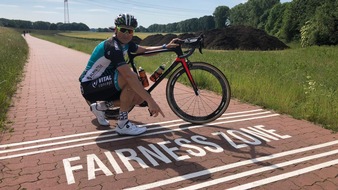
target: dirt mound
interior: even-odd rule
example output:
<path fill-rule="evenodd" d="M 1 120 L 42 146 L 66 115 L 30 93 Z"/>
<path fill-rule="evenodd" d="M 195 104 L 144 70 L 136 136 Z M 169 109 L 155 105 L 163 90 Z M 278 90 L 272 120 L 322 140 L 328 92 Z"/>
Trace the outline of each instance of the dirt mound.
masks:
<path fill-rule="evenodd" d="M 239 49 L 242 50 L 280 50 L 288 48 L 286 45 L 277 38 L 273 36 L 268 35 L 265 31 L 246 26 L 232 26 L 224 29 L 216 29 L 203 32 L 205 36 L 204 44 L 206 49 L 227 50 Z M 201 33 L 196 33 L 194 34 L 190 33 L 186 33 L 178 36 L 173 34 L 169 34 L 165 35 L 158 34 L 149 36 L 140 42 L 140 45 L 148 46 L 159 45 L 170 42 L 170 40 L 177 37 L 183 39 L 197 36 Z"/>
<path fill-rule="evenodd" d="M 139 43 L 143 40 L 137 36 L 133 36 L 132 41 L 136 43 L 137 44 L 141 44 Z"/>
<path fill-rule="evenodd" d="M 169 43 L 172 39 L 177 37 L 177 35 L 171 34 L 164 35 L 160 34 L 155 34 L 157 35 L 151 35 L 142 40 L 139 44 L 141 45 L 148 46 L 155 46 L 162 45 L 166 43 Z M 136 42 L 134 39 L 132 40 Z"/>

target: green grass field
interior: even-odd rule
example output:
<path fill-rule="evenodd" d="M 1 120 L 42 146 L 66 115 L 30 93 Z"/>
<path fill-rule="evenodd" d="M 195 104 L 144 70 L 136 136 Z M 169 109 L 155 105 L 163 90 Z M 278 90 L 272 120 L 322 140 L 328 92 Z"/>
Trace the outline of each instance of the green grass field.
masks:
<path fill-rule="evenodd" d="M 338 131 L 338 79 L 337 75 L 338 69 L 338 47 L 310 47 L 306 48 L 292 49 L 280 51 L 215 51 L 207 50 L 202 54 L 196 53 L 191 57 L 190 61 L 202 61 L 211 63 L 221 69 L 228 79 L 230 83 L 232 91 L 232 96 L 242 101 L 261 106 L 268 109 L 273 109 L 280 113 L 291 115 L 295 118 L 300 119 L 304 119 L 321 125 L 326 128 L 336 131 Z M 153 71 L 158 65 L 150 67 L 151 63 L 155 63 L 168 62 L 174 58 L 171 56 L 142 57 L 138 62 L 148 71 Z"/>
<path fill-rule="evenodd" d="M 4 128 L 6 121 L 6 114 L 11 102 L 11 99 L 17 88 L 17 84 L 21 79 L 23 71 L 24 65 L 26 61 L 28 54 L 28 47 L 26 42 L 23 38 L 20 33 L 14 30 L 2 27 L 0 27 L 0 58 L 1 62 L 0 63 L 0 132 Z"/>
<path fill-rule="evenodd" d="M 190 60 L 208 62 L 220 68 L 226 75 L 231 85 L 233 97 L 241 101 L 259 105 L 265 108 L 274 110 L 280 113 L 287 114 L 299 119 L 304 119 L 313 122 L 333 131 L 338 131 L 338 96 L 337 92 L 338 86 L 338 47 L 331 47 L 325 46 L 321 47 L 315 46 L 307 48 L 298 48 L 297 44 L 292 44 L 291 49 L 280 51 L 220 51 L 204 50 L 204 54 L 195 53 Z M 100 42 L 98 37 L 92 36 L 90 40 L 82 39 L 77 36 L 77 38 L 63 36 L 52 34 L 47 35 L 43 34 L 33 33 L 32 35 L 90 54 L 95 46 Z M 146 71 L 150 73 L 158 66 L 163 63 L 169 64 L 175 57 L 173 54 L 167 53 L 149 57 L 140 57 L 136 60 L 138 65 L 143 67 Z"/>

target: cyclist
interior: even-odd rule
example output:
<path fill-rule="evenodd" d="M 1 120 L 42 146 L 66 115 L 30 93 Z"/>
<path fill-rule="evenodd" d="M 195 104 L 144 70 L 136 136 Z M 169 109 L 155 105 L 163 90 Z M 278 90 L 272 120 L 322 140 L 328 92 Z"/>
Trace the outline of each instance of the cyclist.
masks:
<path fill-rule="evenodd" d="M 141 127 L 134 124 L 128 120 L 128 111 L 132 106 L 137 105 L 145 101 L 148 103 L 149 112 L 156 118 L 160 113 L 163 117 L 165 117 L 160 107 L 151 96 L 144 88 L 138 78 L 135 72 L 132 71 L 126 62 L 125 57 L 130 53 L 139 53 L 166 48 L 172 48 L 178 46 L 173 42 L 177 39 L 173 39 L 168 45 L 146 47 L 138 45 L 131 41 L 134 33 L 134 30 L 138 24 L 136 19 L 133 15 L 127 14 L 119 14 L 115 20 L 115 34 L 110 38 L 103 41 L 95 47 L 84 71 L 79 78 L 81 85 L 81 92 L 84 98 L 89 102 L 91 102 L 90 109 L 96 117 L 100 125 L 108 126 L 110 122 L 105 119 L 104 111 L 113 106 L 119 106 L 120 110 L 116 128 L 116 132 L 121 135 L 138 135 L 143 133 L 147 130 L 146 127 Z"/>

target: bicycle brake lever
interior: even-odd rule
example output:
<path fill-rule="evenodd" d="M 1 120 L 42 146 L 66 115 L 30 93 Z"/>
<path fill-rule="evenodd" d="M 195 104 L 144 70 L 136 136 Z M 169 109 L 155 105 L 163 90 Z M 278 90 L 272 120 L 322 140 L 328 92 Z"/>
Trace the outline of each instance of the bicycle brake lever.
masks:
<path fill-rule="evenodd" d="M 204 34 L 200 35 L 199 39 L 200 37 L 199 47 L 199 51 L 202 55 L 203 53 L 202 54 L 202 49 L 204 46 L 204 35 L 202 35 Z"/>

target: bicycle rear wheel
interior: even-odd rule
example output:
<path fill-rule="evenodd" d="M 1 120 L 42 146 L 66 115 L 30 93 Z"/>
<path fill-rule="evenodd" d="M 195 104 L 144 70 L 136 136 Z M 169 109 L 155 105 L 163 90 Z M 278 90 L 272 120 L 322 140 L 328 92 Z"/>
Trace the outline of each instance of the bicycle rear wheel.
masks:
<path fill-rule="evenodd" d="M 174 71 L 168 81 L 166 88 L 166 94 L 168 103 L 173 112 L 179 117 L 184 120 L 196 124 L 202 124 L 210 122 L 221 116 L 226 110 L 230 101 L 230 86 L 227 79 L 219 69 L 207 63 L 201 62 L 193 62 L 190 67 L 190 71 L 199 91 L 198 95 L 196 95 L 183 67 L 180 67 Z"/>

